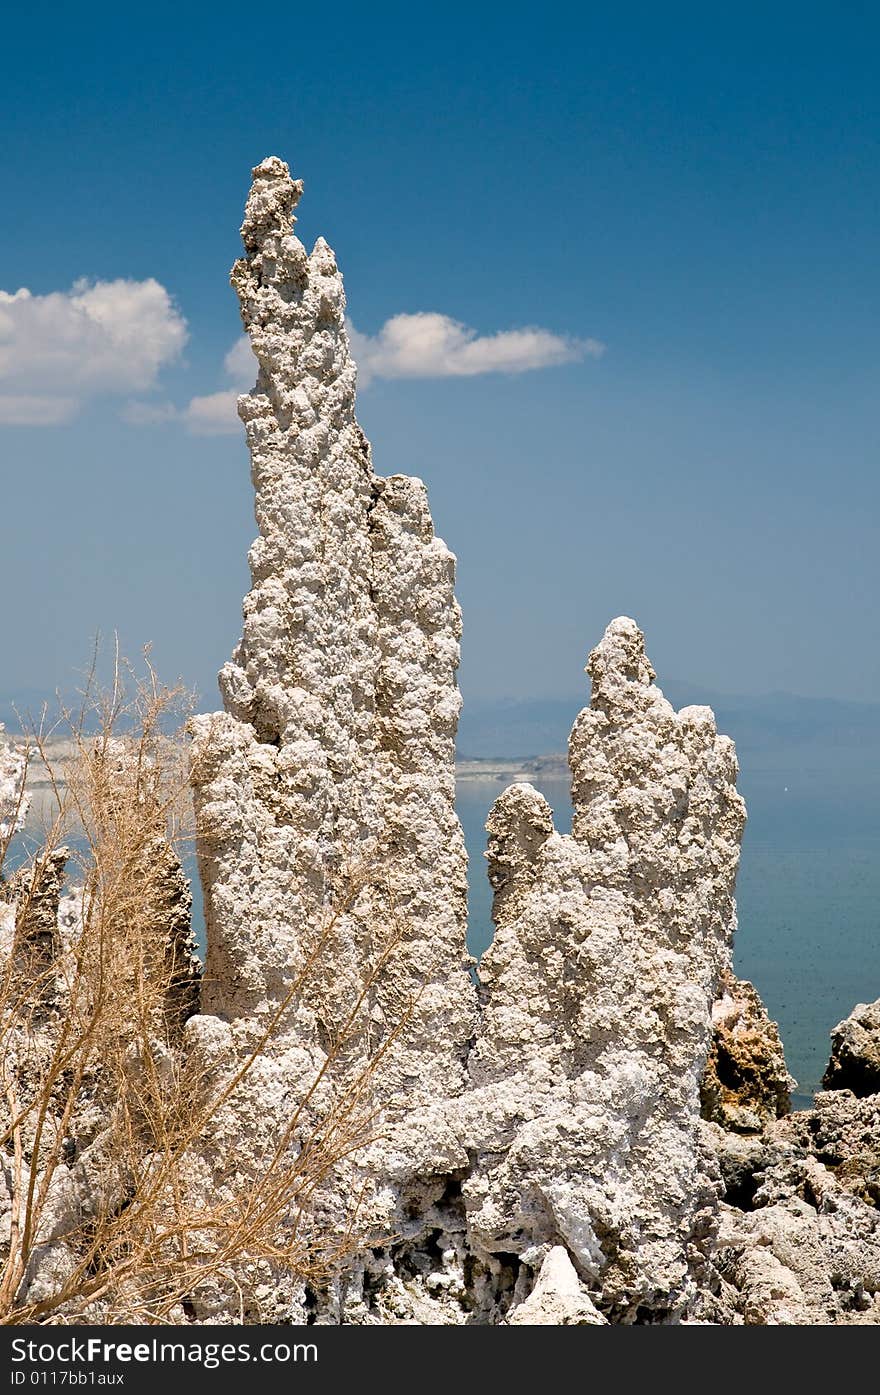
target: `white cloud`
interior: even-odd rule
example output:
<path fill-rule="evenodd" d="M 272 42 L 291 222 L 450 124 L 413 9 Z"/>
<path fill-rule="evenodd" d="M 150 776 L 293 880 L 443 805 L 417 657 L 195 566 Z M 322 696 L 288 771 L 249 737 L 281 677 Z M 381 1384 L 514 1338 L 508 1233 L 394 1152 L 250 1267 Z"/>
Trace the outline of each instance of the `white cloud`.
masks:
<path fill-rule="evenodd" d="M 125 404 L 120 411 L 120 415 L 127 423 L 137 426 L 149 426 L 177 420 L 179 416 L 179 411 L 174 405 L 167 401 L 157 402 L 148 402 L 135 400 Z"/>
<path fill-rule="evenodd" d="M 160 369 L 179 355 L 187 339 L 186 323 L 163 286 L 152 278 L 142 281 L 122 280 L 75 283 L 69 291 L 35 295 L 25 288 L 13 293 L 0 291 L 0 423 L 8 425 L 56 425 L 73 419 L 85 400 L 99 396 L 149 390 L 154 384 Z"/>
<path fill-rule="evenodd" d="M 183 425 L 187 432 L 194 435 L 214 435 L 237 434 L 241 429 L 237 411 L 237 400 L 239 395 L 250 390 L 256 380 L 256 365 L 248 336 L 240 336 L 224 357 L 224 374 L 235 386 L 207 395 L 193 397 L 185 407 L 179 408 L 168 402 L 154 403 L 135 401 L 127 403 L 121 414 L 126 421 L 137 426 L 162 424 L 173 421 Z"/>
<path fill-rule="evenodd" d="M 493 372 L 516 373 L 578 361 L 587 356 L 601 357 L 605 346 L 595 339 L 579 339 L 561 336 L 535 326 L 483 335 L 451 317 L 437 313 L 396 314 L 386 322 L 375 336 L 361 334 L 350 321 L 348 327 L 353 354 L 358 365 L 360 385 L 364 386 L 373 378 L 473 376 Z"/>
<path fill-rule="evenodd" d="M 242 392 L 251 390 L 256 378 L 257 366 L 249 337 L 243 334 L 235 342 L 224 358 L 224 368 L 227 376 Z"/>
<path fill-rule="evenodd" d="M 216 435 L 237 433 L 242 429 L 237 413 L 237 400 L 240 394 L 239 387 L 205 396 L 194 397 L 179 415 L 189 433 L 197 435 Z"/>
<path fill-rule="evenodd" d="M 224 370 L 227 378 L 234 386 L 209 395 L 193 397 L 179 415 L 188 433 L 198 435 L 214 435 L 238 433 L 241 429 L 237 411 L 237 400 L 240 394 L 251 391 L 256 379 L 257 366 L 248 336 L 244 334 L 238 338 L 224 357 Z"/>
<path fill-rule="evenodd" d="M 129 424 L 137 427 L 162 425 L 172 423 L 183 425 L 190 435 L 211 435 L 234 434 L 241 430 L 236 408 L 240 389 L 236 388 L 204 396 L 195 397 L 182 409 L 167 401 L 158 402 L 132 401 L 125 404 L 120 413 L 121 418 Z"/>

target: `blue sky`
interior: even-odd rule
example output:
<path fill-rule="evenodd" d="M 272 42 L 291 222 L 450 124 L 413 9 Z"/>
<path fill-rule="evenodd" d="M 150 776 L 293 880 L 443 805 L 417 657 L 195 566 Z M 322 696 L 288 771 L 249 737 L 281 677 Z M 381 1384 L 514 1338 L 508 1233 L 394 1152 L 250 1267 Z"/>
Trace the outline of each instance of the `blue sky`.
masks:
<path fill-rule="evenodd" d="M 437 528 L 457 554 L 465 628 L 461 680 L 465 698 L 577 693 L 586 654 L 612 615 L 630 612 L 643 626 L 659 673 L 725 692 L 787 691 L 870 700 L 878 691 L 878 375 L 880 119 L 875 68 L 880 21 L 873 5 L 466 7 L 152 5 L 31 6 L 3 17 L 1 289 L 32 296 L 0 304 L 0 389 L 19 403 L 0 427 L 0 581 L 4 596 L 2 691 L 53 691 L 87 661 L 93 633 L 118 631 L 129 655 L 151 640 L 162 676 L 182 676 L 215 705 L 214 674 L 237 639 L 253 520 L 246 452 L 240 434 L 196 434 L 188 404 L 231 387 L 223 361 L 241 331 L 228 277 L 252 164 L 279 153 L 306 182 L 297 231 L 309 246 L 322 233 L 338 253 L 356 329 L 375 337 L 390 317 L 435 311 L 486 336 L 536 326 L 559 342 L 599 340 L 606 351 L 514 374 L 373 378 L 358 403 L 378 471 L 417 473 L 427 480 Z M 142 290 L 114 300 L 114 314 L 133 316 L 124 353 L 75 339 L 70 288 L 82 282 L 138 282 Z M 13 424 L 28 413 L 57 424 Z"/>

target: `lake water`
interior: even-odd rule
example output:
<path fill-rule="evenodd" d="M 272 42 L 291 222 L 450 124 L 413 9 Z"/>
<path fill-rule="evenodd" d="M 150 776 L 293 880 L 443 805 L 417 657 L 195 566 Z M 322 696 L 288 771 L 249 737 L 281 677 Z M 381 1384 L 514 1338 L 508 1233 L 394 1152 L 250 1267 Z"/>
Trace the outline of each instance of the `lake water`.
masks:
<path fill-rule="evenodd" d="M 880 806 L 873 769 L 800 768 L 794 763 L 784 770 L 743 769 L 739 784 L 750 809 L 737 888 L 739 926 L 734 952 L 735 972 L 755 983 L 771 1016 L 779 1023 L 788 1064 L 804 1097 L 817 1089 L 828 1058 L 830 1029 L 859 1002 L 880 998 Z M 470 859 L 469 945 L 478 956 L 492 940 L 491 893 L 485 871 L 485 817 L 503 782 L 459 781 L 457 801 Z M 567 781 L 534 778 L 552 806 L 559 831 L 570 831 L 571 809 Z"/>

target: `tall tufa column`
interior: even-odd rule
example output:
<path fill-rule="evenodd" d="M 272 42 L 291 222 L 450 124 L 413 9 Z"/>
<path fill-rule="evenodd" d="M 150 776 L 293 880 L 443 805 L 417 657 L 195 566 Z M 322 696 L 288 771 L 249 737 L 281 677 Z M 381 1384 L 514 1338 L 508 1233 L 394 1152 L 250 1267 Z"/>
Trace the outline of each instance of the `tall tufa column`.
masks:
<path fill-rule="evenodd" d="M 374 475 L 369 446 L 355 416 L 356 371 L 346 334 L 344 289 L 334 254 L 321 238 L 309 255 L 292 230 L 302 186 L 274 156 L 256 167 L 242 228 L 245 253 L 231 273 L 257 366 L 256 388 L 238 400 L 251 457 L 258 536 L 249 553 L 252 587 L 245 600 L 243 638 L 219 677 L 226 711 L 193 721 L 192 766 L 200 869 L 205 895 L 208 948 L 202 1011 L 246 1024 L 283 1008 L 279 1031 L 307 1051 L 312 1071 L 333 1050 L 336 1074 L 370 1071 L 372 1096 L 380 1108 L 458 1092 L 465 1084 L 466 1044 L 473 1031 L 475 1000 L 466 957 L 466 855 L 454 804 L 454 744 L 460 701 L 456 680 L 461 617 L 453 593 L 455 558 L 434 534 L 424 486 L 417 479 Z"/>

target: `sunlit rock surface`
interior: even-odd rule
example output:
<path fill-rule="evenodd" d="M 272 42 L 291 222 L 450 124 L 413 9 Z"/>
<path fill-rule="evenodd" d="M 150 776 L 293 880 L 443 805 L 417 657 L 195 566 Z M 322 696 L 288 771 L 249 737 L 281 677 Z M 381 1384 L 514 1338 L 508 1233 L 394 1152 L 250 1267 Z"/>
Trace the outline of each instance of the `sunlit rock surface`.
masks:
<path fill-rule="evenodd" d="M 698 1142 L 699 1085 L 709 1046 L 710 1013 L 735 923 L 733 888 L 745 809 L 735 789 L 736 756 L 704 707 L 675 712 L 656 687 L 637 625 L 615 620 L 590 658 L 593 697 L 571 733 L 574 833 L 560 836 L 543 797 L 524 785 L 504 792 L 490 816 L 489 873 L 495 888 L 496 940 L 480 967 L 479 994 L 467 970 L 465 856 L 453 802 L 459 615 L 453 592 L 453 558 L 433 534 L 424 489 L 417 480 L 377 477 L 354 412 L 355 372 L 345 334 L 343 284 L 333 254 L 321 238 L 309 255 L 291 227 L 302 187 L 274 157 L 256 168 L 242 232 L 246 254 L 231 276 L 258 365 L 256 387 L 238 403 L 250 448 L 258 525 L 241 643 L 220 676 L 226 711 L 193 723 L 192 767 L 209 945 L 201 1017 L 186 1026 L 191 1048 L 240 1052 L 272 1013 L 278 1022 L 254 1115 L 270 1120 L 257 1136 L 230 1112 L 225 1128 L 246 1134 L 239 1155 L 255 1159 L 276 1118 L 322 1078 L 309 1103 L 314 1118 L 359 1081 L 381 1128 L 353 1165 L 365 1182 L 364 1215 L 395 1243 L 377 1243 L 317 1306 L 351 1321 L 501 1321 L 529 1296 L 552 1251 L 565 1247 L 578 1282 L 621 1321 L 645 1312 L 674 1319 L 690 1302 L 715 1193 Z"/>

